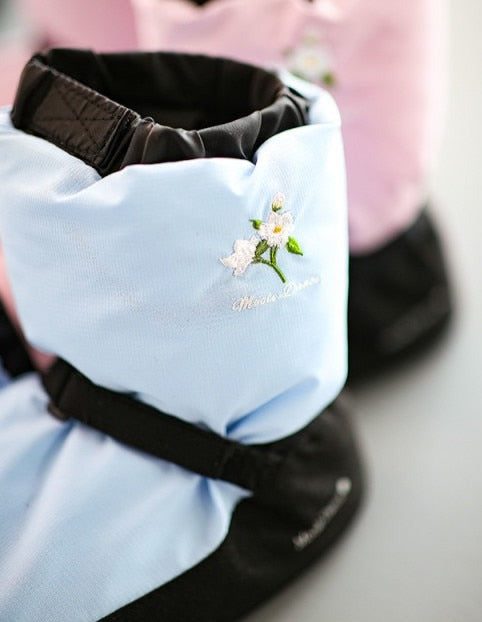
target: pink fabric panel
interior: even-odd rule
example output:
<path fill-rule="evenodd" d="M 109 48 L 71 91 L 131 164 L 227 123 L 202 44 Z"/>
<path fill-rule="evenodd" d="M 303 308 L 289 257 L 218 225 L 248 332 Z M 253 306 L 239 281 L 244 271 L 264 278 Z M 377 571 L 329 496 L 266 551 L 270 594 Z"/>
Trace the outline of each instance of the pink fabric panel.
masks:
<path fill-rule="evenodd" d="M 18 4 L 23 14 L 32 39 L 5 43 L 0 46 L 0 105 L 12 104 L 20 74 L 23 67 L 32 54 L 37 50 L 39 44 L 47 43 L 51 46 L 92 48 L 101 51 L 117 51 L 135 49 L 137 44 L 134 18 L 130 0 L 84 0 L 80 1 L 50 0 L 18 0 Z"/>
<path fill-rule="evenodd" d="M 129 0 L 20 0 L 19 3 L 27 19 L 37 31 L 39 37 L 47 42 L 51 46 L 56 46 L 92 48 L 99 51 L 120 51 L 136 48 L 136 39 L 133 15 Z"/>
<path fill-rule="evenodd" d="M 14 98 L 19 77 L 23 67 L 31 55 L 28 45 L 20 42 L 14 43 L 6 43 L 0 46 L 0 106 L 8 105 L 12 103 Z"/>
<path fill-rule="evenodd" d="M 305 75 L 314 80 L 321 65 L 325 65 L 336 82 L 330 89 L 340 108 L 343 121 L 347 163 L 350 213 L 350 246 L 353 253 L 368 252 L 388 241 L 413 221 L 426 197 L 426 186 L 438 140 L 443 94 L 443 65 L 444 0 L 419 0 L 412 2 L 397 0 L 320 0 L 310 3 L 303 0 L 213 0 L 200 8 L 185 0 L 132 0 L 136 9 L 139 42 L 144 48 L 194 52 L 228 56 L 254 63 L 297 69 L 305 54 Z"/>

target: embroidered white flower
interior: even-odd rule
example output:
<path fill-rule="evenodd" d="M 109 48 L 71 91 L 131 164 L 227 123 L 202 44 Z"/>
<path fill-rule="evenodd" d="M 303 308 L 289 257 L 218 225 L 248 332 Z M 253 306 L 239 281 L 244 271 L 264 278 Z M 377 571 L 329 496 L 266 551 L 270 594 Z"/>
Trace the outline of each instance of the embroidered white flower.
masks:
<path fill-rule="evenodd" d="M 271 206 L 272 211 L 276 212 L 281 210 L 284 204 L 285 198 L 285 196 L 280 192 L 278 192 L 273 198 Z"/>
<path fill-rule="evenodd" d="M 225 258 L 221 259 L 221 262 L 227 267 L 233 269 L 233 274 L 236 276 L 243 274 L 247 268 L 252 262 L 255 255 L 257 245 L 259 240 L 256 236 L 252 236 L 249 240 L 236 240 L 233 245 L 234 253 Z"/>
<path fill-rule="evenodd" d="M 294 49 L 286 50 L 285 55 L 287 65 L 287 69 L 297 76 L 309 81 L 316 82 L 320 82 L 328 86 L 333 86 L 335 81 L 333 71 L 333 63 L 332 56 L 322 43 L 319 33 L 310 31 L 305 33 L 298 47 Z"/>
<path fill-rule="evenodd" d="M 293 219 L 290 212 L 280 213 L 285 199 L 283 193 L 277 193 L 272 200 L 269 216 L 266 222 L 256 219 L 251 219 L 252 226 L 258 232 L 259 238 L 256 234 L 248 240 L 236 240 L 233 245 L 234 253 L 220 260 L 223 265 L 233 269 L 234 276 L 238 276 L 244 273 L 250 264 L 264 264 L 274 270 L 283 283 L 286 283 L 286 277 L 278 265 L 277 260 L 277 252 L 283 247 L 290 253 L 302 256 L 303 252 L 296 239 L 290 236 L 293 226 Z"/>
<path fill-rule="evenodd" d="M 259 234 L 262 239 L 266 240 L 269 246 L 272 247 L 280 248 L 286 245 L 291 232 L 293 228 L 293 220 L 290 212 L 281 213 L 272 211 L 269 215 L 267 222 L 262 222 L 259 227 Z"/>

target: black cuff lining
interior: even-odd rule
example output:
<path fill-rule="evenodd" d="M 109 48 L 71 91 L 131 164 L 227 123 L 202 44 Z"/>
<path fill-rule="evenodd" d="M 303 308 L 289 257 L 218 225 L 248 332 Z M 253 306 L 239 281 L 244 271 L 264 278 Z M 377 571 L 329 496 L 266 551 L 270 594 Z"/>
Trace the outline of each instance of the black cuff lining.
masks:
<path fill-rule="evenodd" d="M 34 56 L 26 66 L 21 78 L 11 116 L 15 127 L 46 139 L 95 168 L 103 177 L 129 164 L 164 162 L 206 157 L 231 157 L 251 160 L 260 145 L 275 134 L 307 123 L 308 101 L 284 85 L 276 75 L 259 68 L 229 60 L 196 55 L 153 52 L 102 54 L 81 50 L 53 49 L 43 55 Z"/>

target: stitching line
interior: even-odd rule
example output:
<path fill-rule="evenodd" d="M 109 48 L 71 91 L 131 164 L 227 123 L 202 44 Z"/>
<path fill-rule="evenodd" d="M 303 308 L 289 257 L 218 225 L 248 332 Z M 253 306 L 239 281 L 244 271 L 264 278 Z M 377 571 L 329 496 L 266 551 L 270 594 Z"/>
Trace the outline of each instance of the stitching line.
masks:
<path fill-rule="evenodd" d="M 92 141 L 93 144 L 99 148 L 99 145 L 87 126 L 84 123 L 74 108 L 74 104 L 68 100 L 67 95 L 63 90 L 57 83 L 56 80 L 53 85 L 54 88 L 58 93 L 62 100 L 80 124 L 81 126 Z M 104 142 L 105 145 L 105 139 Z"/>
<path fill-rule="evenodd" d="M 67 95 L 72 89 L 75 95 L 80 95 L 91 106 L 105 113 L 112 110 L 113 105 L 108 102 L 101 104 L 95 100 L 96 95 L 95 93 L 90 96 L 74 82 L 68 79 L 63 81 L 70 83 L 68 87 L 58 83 L 58 78 L 52 83 L 52 89 L 56 91 L 69 111 L 71 112 L 74 118 L 69 119 L 54 117 L 38 117 L 32 124 L 32 128 L 37 131 L 42 132 L 47 129 L 41 125 L 44 123 L 49 125 L 53 122 L 77 122 L 96 147 L 82 148 L 71 141 L 62 140 L 62 136 L 58 132 L 52 133 L 52 137 L 56 140 L 59 145 L 70 149 L 77 154 L 81 155 L 101 157 L 103 151 L 112 133 L 113 128 L 125 112 L 122 108 L 117 110 L 113 117 L 81 117 L 76 111 L 73 103 L 68 100 Z M 89 128 L 85 125 L 84 121 L 111 121 L 111 123 L 104 133 L 104 139 L 100 144 L 96 141 Z"/>

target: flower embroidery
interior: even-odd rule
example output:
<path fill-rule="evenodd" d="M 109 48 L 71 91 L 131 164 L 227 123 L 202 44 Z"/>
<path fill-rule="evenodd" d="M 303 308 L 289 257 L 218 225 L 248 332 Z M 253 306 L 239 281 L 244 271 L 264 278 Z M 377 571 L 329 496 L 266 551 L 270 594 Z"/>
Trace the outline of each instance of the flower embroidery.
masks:
<path fill-rule="evenodd" d="M 226 267 L 233 268 L 234 272 L 232 273 L 236 276 L 243 274 L 254 258 L 258 242 L 258 238 L 256 236 L 252 236 L 249 240 L 236 240 L 233 247 L 234 249 L 234 253 L 223 259 L 220 260 Z"/>
<path fill-rule="evenodd" d="M 296 76 L 308 81 L 319 82 L 331 87 L 335 85 L 335 77 L 332 69 L 333 63 L 331 56 L 327 49 L 323 46 L 319 33 L 315 31 L 307 31 L 303 36 L 300 45 L 295 49 L 289 49 L 285 51 L 284 55 L 287 65 L 287 69 Z"/>
<path fill-rule="evenodd" d="M 253 228 L 258 231 L 259 237 L 255 235 L 248 240 L 236 240 L 233 245 L 234 253 L 220 260 L 224 266 L 233 269 L 233 275 L 238 276 L 244 273 L 249 265 L 259 263 L 271 267 L 285 284 L 286 278 L 277 263 L 277 252 L 283 247 L 293 254 L 304 255 L 297 241 L 290 234 L 294 226 L 291 212 L 281 212 L 285 198 L 281 193 L 277 193 L 271 203 L 271 209 L 266 223 L 258 219 L 251 220 Z"/>
<path fill-rule="evenodd" d="M 293 220 L 291 214 L 288 212 L 281 214 L 275 212 L 271 212 L 266 223 L 264 221 L 259 227 L 259 234 L 262 239 L 266 240 L 269 246 L 279 248 L 285 246 L 288 241 L 289 234 L 293 228 Z"/>

